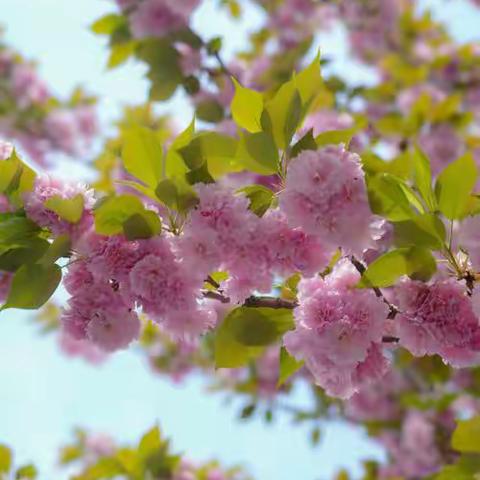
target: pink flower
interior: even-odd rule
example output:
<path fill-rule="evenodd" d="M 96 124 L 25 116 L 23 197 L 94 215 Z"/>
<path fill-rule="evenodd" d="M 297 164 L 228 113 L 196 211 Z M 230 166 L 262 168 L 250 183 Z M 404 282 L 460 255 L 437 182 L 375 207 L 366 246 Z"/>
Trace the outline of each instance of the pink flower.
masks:
<path fill-rule="evenodd" d="M 346 112 L 339 112 L 332 110 L 319 110 L 309 115 L 305 120 L 302 130 L 306 133 L 309 129 L 313 128 L 313 135 L 316 136 L 321 133 L 332 130 L 342 130 L 347 129 L 353 126 L 354 121 L 351 115 Z"/>
<path fill-rule="evenodd" d="M 193 10 L 198 5 L 198 0 L 184 0 L 180 2 L 173 0 L 144 0 L 139 4 L 130 17 L 132 34 L 137 38 L 154 37 L 161 37 L 173 31 L 178 30 L 184 27 L 188 24 L 188 19 Z"/>
<path fill-rule="evenodd" d="M 395 477 L 410 478 L 424 478 L 434 473 L 439 469 L 441 462 L 441 456 L 436 445 L 436 435 L 434 423 L 428 418 L 428 414 L 410 409 L 407 413 L 403 423 L 400 435 L 391 432 L 387 432 L 382 435 L 380 439 L 386 448 L 391 458 L 391 465 L 382 468 L 381 474 L 381 478 L 391 478 Z"/>
<path fill-rule="evenodd" d="M 475 290 L 472 302 L 459 282 L 453 279 L 441 280 L 430 285 L 419 282 L 408 280 L 402 282 L 395 288 L 399 307 L 402 313 L 396 317 L 397 333 L 400 339 L 400 344 L 416 356 L 420 356 L 437 354 L 454 367 L 463 367 L 478 363 L 480 346 L 480 328 L 478 319 L 474 310 L 479 298 Z"/>
<path fill-rule="evenodd" d="M 159 248 L 136 263 L 129 274 L 131 297 L 142 306 L 145 313 L 161 324 L 168 332 L 177 337 L 184 338 L 191 338 L 203 332 L 215 323 L 215 315 L 209 310 L 201 309 L 198 302 L 204 277 L 187 268 L 175 258 L 168 242 L 164 240 L 159 242 Z"/>
<path fill-rule="evenodd" d="M 318 151 L 304 151 L 290 163 L 288 169 L 285 189 L 280 194 L 280 207 L 292 227 L 301 227 L 305 233 L 319 236 L 322 241 L 334 248 L 341 247 L 350 252 L 360 252 L 372 243 L 372 224 L 374 218 L 370 211 L 364 181 L 364 176 L 359 161 L 358 155 L 348 152 L 341 146 L 329 146 Z"/>
<path fill-rule="evenodd" d="M 66 233 L 70 233 L 75 241 L 92 223 L 92 210 L 94 202 L 93 191 L 89 190 L 83 184 L 72 184 L 54 179 L 48 176 L 44 175 L 36 178 L 33 191 L 26 194 L 24 207 L 28 217 L 40 226 L 51 230 L 54 235 L 58 235 Z M 78 195 L 82 195 L 84 200 L 84 210 L 81 219 L 75 225 L 69 222 L 60 218 L 56 213 L 45 206 L 45 202 L 50 198 L 58 196 L 64 199 L 71 199 Z"/>
<path fill-rule="evenodd" d="M 437 174 L 450 163 L 457 159 L 463 152 L 464 147 L 461 139 L 450 124 L 445 123 L 434 126 L 428 131 L 421 134 L 419 138 L 419 144 L 429 158 L 431 163 L 433 173 Z"/>
<path fill-rule="evenodd" d="M 61 320 L 65 331 L 76 339 L 88 339 L 103 350 L 110 352 L 119 349 L 127 347 L 130 342 L 139 336 L 140 324 L 138 318 L 129 306 L 124 303 L 121 295 L 108 282 L 86 284 L 71 297 L 68 302 L 68 308 L 63 311 Z"/>
<path fill-rule="evenodd" d="M 294 311 L 296 326 L 294 331 L 287 333 L 284 339 L 286 348 L 298 359 L 302 359 L 314 377 L 317 384 L 323 387 L 329 395 L 347 398 L 357 391 L 364 385 L 383 376 L 387 369 L 388 363 L 381 350 L 383 327 L 389 308 L 370 290 L 361 290 L 354 287 L 360 276 L 349 263 L 343 260 L 325 280 L 319 277 L 301 281 L 299 285 L 299 306 Z"/>
<path fill-rule="evenodd" d="M 458 246 L 465 250 L 468 254 L 469 259 L 476 271 L 480 270 L 480 216 L 472 216 L 464 219 L 460 224 L 454 238 Z"/>
<path fill-rule="evenodd" d="M 11 156 L 13 152 L 13 146 L 11 143 L 1 140 L 0 141 L 0 161 L 8 159 Z"/>
<path fill-rule="evenodd" d="M 0 271 L 0 304 L 6 303 L 5 302 L 9 293 L 13 276 L 13 274 L 9 272 L 4 271 Z"/>
<path fill-rule="evenodd" d="M 98 348 L 98 347 L 87 340 L 83 339 L 77 339 L 68 334 L 65 330 L 62 330 L 58 338 L 59 346 L 62 352 L 71 357 L 80 357 L 93 365 L 97 365 L 103 362 L 106 358 L 105 352 Z"/>
<path fill-rule="evenodd" d="M 31 65 L 24 63 L 14 64 L 11 78 L 13 94 L 17 97 L 17 101 L 20 108 L 26 108 L 33 104 L 42 103 L 46 102 L 49 97 L 47 86 L 39 78 L 35 70 Z"/>
<path fill-rule="evenodd" d="M 137 315 L 133 312 L 124 309 L 122 312 L 112 312 L 112 315 L 101 315 L 97 313 L 88 324 L 86 331 L 87 337 L 95 344 L 105 351 L 110 352 L 128 347 L 132 340 L 138 338 L 140 330 L 140 323 Z"/>

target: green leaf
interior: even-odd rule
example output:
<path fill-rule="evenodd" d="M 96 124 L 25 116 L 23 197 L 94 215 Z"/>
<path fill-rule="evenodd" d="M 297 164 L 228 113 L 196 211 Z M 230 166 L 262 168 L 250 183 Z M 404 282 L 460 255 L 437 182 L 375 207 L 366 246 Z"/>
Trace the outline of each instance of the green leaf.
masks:
<path fill-rule="evenodd" d="M 28 479 L 33 479 L 37 478 L 38 474 L 38 472 L 36 468 L 33 464 L 29 464 L 21 467 L 16 471 L 15 477 L 17 480 Z"/>
<path fill-rule="evenodd" d="M 230 312 L 217 330 L 215 338 L 215 362 L 217 368 L 233 368 L 245 365 L 252 358 L 259 356 L 263 351 L 264 347 L 279 340 L 284 333 L 293 328 L 293 315 L 291 310 L 266 308 L 238 307 Z"/>
<path fill-rule="evenodd" d="M 21 265 L 28 263 L 35 263 L 42 257 L 49 247 L 50 245 L 48 241 L 44 239 L 36 237 L 31 238 L 26 238 L 22 243 L 23 246 L 9 249 L 0 255 L 0 270 L 12 272 L 16 271 Z"/>
<path fill-rule="evenodd" d="M 7 213 L 3 214 L 0 214 L 0 251 L 5 251 L 17 247 L 29 246 L 33 238 L 38 236 L 40 229 L 36 224 L 21 214 L 11 213 Z"/>
<path fill-rule="evenodd" d="M 436 199 L 432 187 L 432 177 L 430 163 L 429 159 L 419 147 L 415 146 L 411 153 L 411 156 L 413 160 L 414 172 L 414 183 L 430 211 L 436 211 Z"/>
<path fill-rule="evenodd" d="M 101 35 L 110 35 L 117 29 L 125 24 L 125 19 L 122 15 L 112 14 L 107 14 L 94 22 L 91 26 L 91 30 L 95 33 Z"/>
<path fill-rule="evenodd" d="M 137 44 L 135 41 L 128 41 L 126 42 L 118 43 L 111 46 L 111 50 L 107 64 L 107 69 L 113 69 L 123 64 L 134 54 Z"/>
<path fill-rule="evenodd" d="M 135 236 L 135 226 L 138 226 L 140 221 L 137 216 L 143 217 L 142 228 L 147 224 L 151 230 L 152 236 L 159 233 L 161 227 L 159 219 L 155 220 L 152 217 L 157 215 L 153 212 L 146 209 L 140 199 L 134 195 L 126 194 L 108 197 L 94 209 L 95 227 L 97 233 L 105 235 L 113 235 L 125 233 L 125 223 L 127 223 L 127 231 L 131 231 L 133 236 Z M 133 215 L 138 215 L 132 220 L 130 220 Z"/>
<path fill-rule="evenodd" d="M 62 276 L 60 267 L 54 264 L 46 266 L 36 264 L 32 265 L 26 264 L 19 268 L 14 275 L 12 281 L 10 291 L 5 304 L 2 308 L 2 310 L 9 308 L 32 309 L 39 309 L 52 296 L 59 284 Z"/>
<path fill-rule="evenodd" d="M 150 100 L 164 101 L 171 97 L 179 84 L 183 81 L 183 75 L 180 63 L 180 54 L 172 45 L 172 41 L 168 39 L 155 39 L 143 39 L 136 51 L 138 57 L 149 65 L 149 69 L 147 76 L 152 84 L 150 91 Z"/>
<path fill-rule="evenodd" d="M 414 245 L 431 249 L 440 250 L 444 247 L 446 235 L 444 224 L 435 214 L 424 214 L 413 217 L 409 220 L 393 223 L 395 242 L 398 246 L 407 246 Z"/>
<path fill-rule="evenodd" d="M 302 118 L 302 100 L 299 92 L 295 90 L 291 99 L 290 104 L 287 111 L 287 115 L 284 127 L 285 144 L 287 147 L 290 143 L 297 129 L 300 125 Z"/>
<path fill-rule="evenodd" d="M 224 117 L 224 109 L 217 101 L 212 99 L 213 100 L 207 100 L 197 103 L 195 111 L 196 115 L 199 119 L 207 122 L 216 123 L 220 122 Z"/>
<path fill-rule="evenodd" d="M 471 193 L 476 183 L 477 177 L 477 168 L 474 160 L 471 154 L 466 154 L 450 164 L 440 173 L 435 186 L 435 192 L 440 211 L 450 220 L 461 219 L 466 215 Z"/>
<path fill-rule="evenodd" d="M 287 139 L 285 133 L 290 107 L 293 103 L 293 97 L 298 94 L 293 81 L 289 81 L 281 86 L 272 99 L 271 99 L 266 103 L 265 108 L 269 116 L 273 135 L 278 148 L 285 150 L 289 145 L 290 139 Z"/>
<path fill-rule="evenodd" d="M 135 213 L 123 222 L 123 232 L 127 240 L 146 239 L 150 238 L 160 233 L 161 229 L 161 222 L 157 214 L 152 211 L 146 210 L 140 213 Z"/>
<path fill-rule="evenodd" d="M 259 164 L 260 164 L 273 173 L 277 172 L 279 156 L 278 151 L 273 139 L 270 134 L 263 132 L 252 133 L 246 133 L 243 137 L 249 157 Z"/>
<path fill-rule="evenodd" d="M 294 76 L 294 81 L 297 89 L 300 95 L 302 104 L 305 105 L 311 103 L 313 99 L 323 87 L 323 81 L 321 76 L 320 61 L 320 54 L 318 53 L 312 63 L 306 68 Z"/>
<path fill-rule="evenodd" d="M 480 416 L 476 416 L 468 420 L 460 420 L 453 434 L 451 442 L 454 449 L 463 453 L 480 453 Z"/>
<path fill-rule="evenodd" d="M 66 235 L 60 235 L 55 238 L 53 242 L 49 244 L 48 248 L 45 253 L 42 257 L 39 263 L 43 265 L 48 267 L 49 265 L 54 263 L 60 258 L 69 256 L 71 251 L 71 241 L 69 236 L 65 234 Z"/>
<path fill-rule="evenodd" d="M 326 131 L 321 133 L 315 137 L 315 142 L 318 147 L 322 147 L 327 145 L 331 145 L 344 144 L 348 146 L 353 136 L 357 133 L 358 129 L 356 128 L 352 128 L 341 130 L 334 130 Z"/>
<path fill-rule="evenodd" d="M 250 347 L 268 346 L 273 343 L 289 330 L 294 329 L 293 316 L 292 310 L 286 309 L 277 309 L 262 307 L 253 308 L 249 307 L 238 307 L 229 314 L 230 320 L 230 327 L 234 337 L 240 344 Z"/>
<path fill-rule="evenodd" d="M 183 182 L 166 179 L 158 183 L 155 192 L 157 198 L 169 208 L 182 212 L 186 212 L 187 211 L 198 203 L 198 199 L 193 189 L 184 181 Z"/>
<path fill-rule="evenodd" d="M 281 386 L 294 374 L 304 365 L 304 361 L 297 361 L 294 357 L 290 355 L 286 348 L 282 346 L 280 352 L 280 356 L 279 363 L 280 361 L 279 372 L 279 377 L 277 385 L 277 388 Z"/>
<path fill-rule="evenodd" d="M 164 442 L 162 441 L 159 427 L 155 426 L 150 430 L 142 436 L 139 444 L 138 451 L 141 456 L 145 458 L 149 456 L 159 450 L 162 446 Z"/>
<path fill-rule="evenodd" d="M 407 220 L 413 217 L 416 213 L 412 208 L 411 199 L 408 195 L 404 182 L 401 179 L 389 174 L 366 175 L 367 189 L 370 207 L 373 213 L 380 215 L 391 221 L 398 221 Z"/>
<path fill-rule="evenodd" d="M 254 212 L 257 216 L 262 217 L 270 207 L 275 197 L 275 193 L 268 188 L 261 185 L 250 185 L 240 189 L 239 192 L 245 193 L 245 194 L 250 201 L 249 209 Z"/>
<path fill-rule="evenodd" d="M 152 130 L 141 127 L 136 127 L 125 132 L 123 138 L 123 145 L 122 156 L 125 169 L 132 175 L 150 187 L 155 188 L 162 175 L 162 167 L 163 151 L 157 136 Z"/>
<path fill-rule="evenodd" d="M 5 193 L 8 197 L 11 203 L 17 206 L 23 206 L 23 194 L 32 190 L 35 182 L 36 175 L 34 171 L 24 163 L 23 163 L 14 150 L 11 156 L 7 159 L 0 162 L 0 192 Z"/>
<path fill-rule="evenodd" d="M 359 288 L 386 287 L 393 285 L 401 276 L 408 275 L 416 279 L 428 280 L 436 269 L 436 262 L 429 250 L 419 247 L 412 247 L 393 250 L 379 257 L 370 264 L 362 275 L 361 279 L 357 285 Z"/>
<path fill-rule="evenodd" d="M 261 123 L 260 121 L 264 104 L 262 94 L 253 90 L 241 86 L 236 80 L 232 78 L 235 88 L 235 93 L 231 105 L 231 110 L 232 116 L 236 124 L 241 127 L 252 133 L 261 131 Z"/>
<path fill-rule="evenodd" d="M 48 209 L 54 212 L 62 219 L 74 224 L 79 222 L 82 217 L 84 209 L 84 198 L 82 194 L 76 194 L 73 198 L 65 199 L 58 195 L 54 195 L 45 201 L 44 206 Z"/>
<path fill-rule="evenodd" d="M 197 170 L 204 166 L 209 174 L 214 178 L 219 178 L 225 174 L 240 170 L 236 165 L 237 140 L 227 135 L 214 132 L 201 132 L 193 136 L 189 144 L 178 149 L 179 154 L 190 170 Z"/>
<path fill-rule="evenodd" d="M 298 155 L 303 151 L 308 150 L 314 151 L 317 150 L 317 145 L 315 139 L 313 135 L 313 127 L 291 148 L 291 158 L 295 158 Z"/>
<path fill-rule="evenodd" d="M 12 453 L 11 451 L 6 445 L 0 444 L 0 474 L 8 474 L 11 468 L 12 464 Z"/>

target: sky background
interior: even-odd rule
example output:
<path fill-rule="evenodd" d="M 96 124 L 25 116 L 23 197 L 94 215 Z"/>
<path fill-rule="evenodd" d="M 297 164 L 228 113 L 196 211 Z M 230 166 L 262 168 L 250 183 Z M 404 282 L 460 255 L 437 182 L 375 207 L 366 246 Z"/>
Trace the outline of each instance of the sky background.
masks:
<path fill-rule="evenodd" d="M 122 442 L 134 441 L 157 421 L 167 436 L 172 437 L 174 447 L 198 461 L 219 458 L 225 465 L 242 464 L 259 480 L 309 480 L 328 479 L 342 466 L 358 471 L 362 458 L 382 458 L 382 452 L 370 443 L 363 432 L 341 424 L 324 425 L 320 447 L 310 448 L 306 428 L 291 425 L 283 416 L 272 426 L 266 426 L 259 419 L 246 423 L 237 421 L 238 406 L 225 405 L 221 395 L 205 393 L 201 379 L 191 378 L 183 385 L 176 386 L 153 374 L 140 356 L 133 350 L 117 354 L 101 367 L 92 367 L 79 360 L 68 359 L 60 354 L 53 338 L 39 335 L 27 313 L 9 310 L 0 314 L 0 442 L 7 442 L 15 449 L 17 462 L 33 461 L 41 468 L 41 479 L 65 479 L 56 469 L 56 453 L 59 446 L 69 440 L 76 425 L 111 434 Z M 78 83 L 100 98 L 102 124 L 105 128 L 119 112 L 122 104 L 140 103 L 146 100 L 147 87 L 142 66 L 130 63 L 112 72 L 105 71 L 107 52 L 103 41 L 89 32 L 88 27 L 96 18 L 112 10 L 111 1 L 104 0 L 0 0 L 0 24 L 6 26 L 6 40 L 28 57 L 39 61 L 41 74 L 58 95 L 66 96 Z M 234 23 L 220 13 L 214 0 L 208 0 L 195 15 L 194 26 L 208 37 L 224 35 L 227 53 L 242 47 L 247 30 L 255 27 L 262 19 L 257 9 L 247 8 L 244 23 Z M 422 6 L 434 6 L 437 18 L 448 19 L 451 32 L 459 40 L 479 39 L 480 15 L 461 0 L 433 0 L 421 2 Z M 339 59 L 331 68 L 347 74 L 352 81 L 367 80 L 370 74 L 348 59 L 342 32 L 337 29 L 330 37 L 321 39 L 322 54 L 335 54 Z M 171 112 L 180 129 L 190 122 L 192 112 L 181 94 L 162 109 Z M 56 172 L 66 178 L 84 172 L 85 168 L 61 162 Z M 307 402 L 306 393 L 299 390 L 293 400 Z"/>

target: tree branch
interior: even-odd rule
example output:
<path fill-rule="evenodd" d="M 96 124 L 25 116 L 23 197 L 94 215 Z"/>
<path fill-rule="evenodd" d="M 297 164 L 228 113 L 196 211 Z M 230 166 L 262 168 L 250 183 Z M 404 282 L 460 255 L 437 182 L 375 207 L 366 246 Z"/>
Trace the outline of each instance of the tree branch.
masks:
<path fill-rule="evenodd" d="M 383 294 L 379 287 L 372 286 L 371 288 L 374 292 L 376 296 L 382 299 L 385 304 L 389 307 L 389 311 L 387 319 L 394 319 L 397 314 L 400 313 L 397 307 L 390 302 Z M 365 265 L 361 262 L 353 255 L 348 257 L 353 265 L 362 276 L 366 270 Z"/>

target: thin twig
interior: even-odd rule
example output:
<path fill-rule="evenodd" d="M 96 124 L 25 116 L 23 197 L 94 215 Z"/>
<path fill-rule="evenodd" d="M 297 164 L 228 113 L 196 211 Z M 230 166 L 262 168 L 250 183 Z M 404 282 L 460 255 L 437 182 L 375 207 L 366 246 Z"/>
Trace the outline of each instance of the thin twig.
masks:
<path fill-rule="evenodd" d="M 389 307 L 389 313 L 386 319 L 394 319 L 397 314 L 400 313 L 397 307 L 390 302 L 383 294 L 379 287 L 371 286 L 372 289 L 377 297 L 381 298 L 385 304 Z M 354 256 L 350 256 L 350 260 L 353 265 L 362 276 L 366 270 L 365 265 L 361 262 Z"/>

